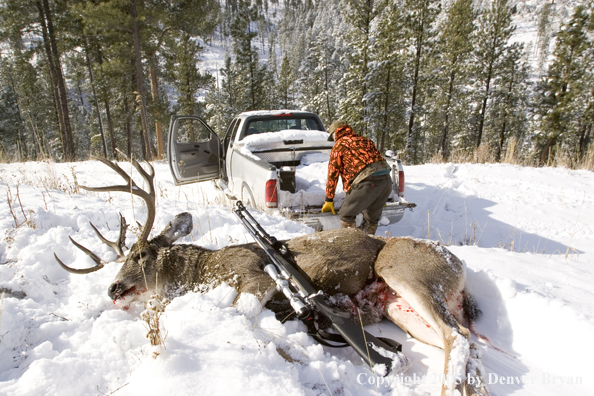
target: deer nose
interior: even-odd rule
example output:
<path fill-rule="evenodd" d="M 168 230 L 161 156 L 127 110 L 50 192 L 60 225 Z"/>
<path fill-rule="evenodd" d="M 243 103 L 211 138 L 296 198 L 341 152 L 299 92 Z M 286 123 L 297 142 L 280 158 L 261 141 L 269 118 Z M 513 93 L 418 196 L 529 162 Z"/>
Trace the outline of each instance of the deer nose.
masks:
<path fill-rule="evenodd" d="M 109 286 L 108 291 L 108 295 L 112 300 L 116 300 L 117 298 L 121 296 L 122 290 L 121 285 L 119 282 L 115 282 Z"/>

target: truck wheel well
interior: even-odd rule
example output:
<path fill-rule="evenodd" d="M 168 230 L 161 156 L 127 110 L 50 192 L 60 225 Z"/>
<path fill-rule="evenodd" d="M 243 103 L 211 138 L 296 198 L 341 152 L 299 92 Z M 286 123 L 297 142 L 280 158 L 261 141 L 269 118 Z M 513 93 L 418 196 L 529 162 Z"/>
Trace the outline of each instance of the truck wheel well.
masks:
<path fill-rule="evenodd" d="M 242 184 L 241 194 L 241 198 L 245 205 L 248 206 L 248 205 L 255 209 L 256 209 L 255 202 L 253 195 L 250 188 L 249 187 L 245 181 Z"/>

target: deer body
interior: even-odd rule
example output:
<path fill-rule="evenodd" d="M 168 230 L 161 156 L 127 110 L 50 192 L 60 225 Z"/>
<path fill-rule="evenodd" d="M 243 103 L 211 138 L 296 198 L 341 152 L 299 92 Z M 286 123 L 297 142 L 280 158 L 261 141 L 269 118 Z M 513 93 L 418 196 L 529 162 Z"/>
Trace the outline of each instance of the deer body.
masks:
<path fill-rule="evenodd" d="M 428 344 L 441 348 L 445 351 L 442 396 L 467 395 L 485 396 L 489 394 L 482 381 L 483 371 L 476 345 L 469 342 L 470 333 L 467 327 L 477 318 L 478 311 L 475 301 L 466 288 L 466 269 L 464 264 L 448 250 L 434 242 L 403 238 L 387 238 L 371 237 L 357 229 L 338 229 L 302 236 L 285 242 L 296 263 L 310 278 L 314 287 L 331 296 L 338 295 L 350 296 L 350 299 L 337 299 L 337 309 L 351 310 L 362 315 L 365 324 L 387 317 L 412 336 Z M 271 302 L 276 291 L 273 280 L 263 271 L 263 266 L 271 261 L 265 253 L 256 243 L 232 246 L 213 251 L 196 245 L 172 243 L 192 231 L 192 217 L 188 212 L 177 215 L 159 235 L 149 240 L 148 236 L 154 219 L 154 191 L 152 187 L 152 166 L 150 173 L 145 172 L 136 161 L 132 163 L 150 185 L 150 193 L 139 190 L 132 180 L 118 165 L 106 160 L 99 159 L 128 181 L 128 185 L 91 189 L 97 191 L 127 191 L 143 197 L 149 207 L 149 218 L 139 241 L 131 247 L 123 265 L 108 291 L 109 297 L 125 306 L 149 292 L 166 292 L 178 288 L 191 289 L 197 286 L 215 286 L 225 282 L 241 293 L 251 293 L 257 296 L 263 305 Z M 84 270 L 71 269 L 56 258 L 63 268 L 72 273 L 87 273 L 105 266 L 97 256 L 73 241 L 80 248 L 98 262 L 96 267 Z M 96 230 L 101 239 L 114 248 L 123 261 L 122 231 L 117 242 L 106 241 Z M 467 373 L 474 377 L 470 386 L 466 380 Z M 125 221 L 121 218 L 122 228 L 126 228 Z"/>
<path fill-rule="evenodd" d="M 455 383 L 455 378 L 465 378 L 467 365 L 474 366 L 477 359 L 472 360 L 469 339 L 468 323 L 476 318 L 477 309 L 471 295 L 465 290 L 466 272 L 464 264 L 448 250 L 434 242 L 403 238 L 374 238 L 357 229 L 340 229 L 325 231 L 288 240 L 287 245 L 300 268 L 310 277 L 314 286 L 329 295 L 355 296 L 366 290 L 366 304 L 360 306 L 353 297 L 350 304 L 337 306 L 344 310 L 360 308 L 365 325 L 383 318 L 373 312 L 378 309 L 405 331 L 422 342 L 444 349 L 446 357 L 444 364 L 444 378 L 451 378 L 451 384 L 445 383 L 442 395 L 451 395 L 456 387 L 462 392 L 463 382 Z M 225 282 L 241 293 L 255 294 L 264 306 L 270 302 L 276 290 L 273 280 L 261 269 L 270 259 L 256 243 L 231 246 L 217 250 L 210 250 L 195 245 L 183 244 L 163 246 L 163 233 L 143 247 L 133 246 L 128 259 L 109 288 L 110 297 L 127 305 L 148 291 L 166 292 L 168 288 L 191 288 L 196 285 L 213 287 Z M 269 304 L 270 310 L 278 309 L 279 304 Z M 487 395 L 487 391 L 467 394 Z M 157 248 L 149 253 L 153 245 Z"/>

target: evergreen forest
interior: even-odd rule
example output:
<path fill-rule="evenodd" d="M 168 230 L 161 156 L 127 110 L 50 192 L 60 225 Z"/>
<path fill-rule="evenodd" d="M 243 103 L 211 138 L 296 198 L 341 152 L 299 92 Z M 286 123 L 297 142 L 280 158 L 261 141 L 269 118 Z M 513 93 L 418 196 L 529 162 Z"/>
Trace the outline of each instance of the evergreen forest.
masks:
<path fill-rule="evenodd" d="M 49 0 L 0 0 L 0 161 L 78 161 L 93 155 L 115 158 L 117 150 L 147 160 L 164 159 L 169 118 L 176 114 L 201 116 L 222 136 L 229 121 L 239 112 L 266 109 L 300 109 L 318 113 L 326 125 L 341 117 L 358 133 L 372 138 L 381 150 L 393 149 L 407 165 L 444 161 L 505 162 L 536 166 L 561 166 L 594 170 L 594 148 L 593 143 L 594 105 L 594 1 L 510 0 Z M 531 22 L 535 40 L 517 40 L 519 20 Z"/>

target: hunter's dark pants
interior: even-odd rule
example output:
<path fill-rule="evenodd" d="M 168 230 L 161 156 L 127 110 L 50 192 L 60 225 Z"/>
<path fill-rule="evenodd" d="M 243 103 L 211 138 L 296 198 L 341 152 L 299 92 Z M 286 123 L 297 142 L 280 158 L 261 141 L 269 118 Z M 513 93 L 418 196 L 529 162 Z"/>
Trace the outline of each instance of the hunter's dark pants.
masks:
<path fill-rule="evenodd" d="M 362 213 L 365 222 L 370 225 L 377 225 L 379 221 L 384 206 L 392 190 L 392 182 L 390 174 L 378 176 L 371 176 L 355 185 L 353 185 L 346 195 L 345 200 L 338 213 L 341 220 L 347 222 L 354 222 L 357 214 Z"/>

